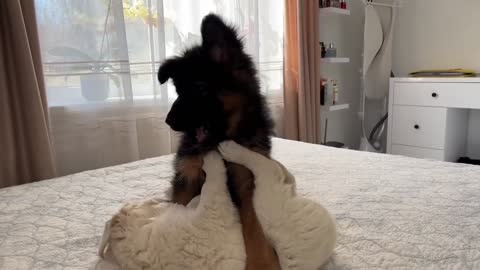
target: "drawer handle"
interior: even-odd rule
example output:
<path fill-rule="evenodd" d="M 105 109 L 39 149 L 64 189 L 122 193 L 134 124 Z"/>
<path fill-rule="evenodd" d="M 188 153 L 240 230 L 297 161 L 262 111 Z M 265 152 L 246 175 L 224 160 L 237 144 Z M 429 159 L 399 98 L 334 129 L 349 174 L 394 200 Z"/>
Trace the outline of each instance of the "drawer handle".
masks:
<path fill-rule="evenodd" d="M 420 126 L 417 124 L 415 124 L 414 127 L 416 130 L 420 129 Z"/>
<path fill-rule="evenodd" d="M 430 95 L 434 98 L 437 98 L 438 96 L 438 94 L 434 92 Z"/>

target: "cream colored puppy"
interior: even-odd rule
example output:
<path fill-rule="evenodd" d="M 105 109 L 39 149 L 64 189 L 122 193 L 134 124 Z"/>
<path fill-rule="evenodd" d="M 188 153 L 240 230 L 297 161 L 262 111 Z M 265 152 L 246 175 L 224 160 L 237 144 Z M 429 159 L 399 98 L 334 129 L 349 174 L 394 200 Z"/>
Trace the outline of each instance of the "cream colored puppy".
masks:
<path fill-rule="evenodd" d="M 187 207 L 162 201 L 152 200 L 127 204 L 107 224 L 100 248 L 101 257 L 105 252 L 123 269 L 244 269 L 246 256 L 238 214 L 230 198 L 226 184 L 227 178 L 223 161 L 217 152 L 212 152 L 205 157 L 203 168 L 206 174 L 206 180 L 199 199 L 194 199 Z M 336 236 L 335 222 L 326 209 L 317 203 L 296 195 L 294 177 L 279 163 L 247 149 L 230 140 L 221 144 L 219 149 L 225 160 L 243 165 L 252 171 L 255 177 L 254 207 L 263 229 L 277 251 L 282 269 L 299 269 L 304 270 L 317 269 L 323 265 L 331 254 L 335 246 Z"/>

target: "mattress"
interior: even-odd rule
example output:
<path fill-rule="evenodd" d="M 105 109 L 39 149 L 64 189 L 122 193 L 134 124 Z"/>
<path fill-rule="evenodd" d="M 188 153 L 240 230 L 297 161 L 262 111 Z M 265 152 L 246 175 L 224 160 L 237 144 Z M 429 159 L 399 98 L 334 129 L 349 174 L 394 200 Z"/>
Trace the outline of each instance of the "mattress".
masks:
<path fill-rule="evenodd" d="M 297 179 L 298 193 L 315 200 L 327 207 L 336 217 L 338 225 L 338 246 L 325 269 L 480 269 L 480 167 L 345 150 L 276 139 L 273 148 L 273 156 L 287 166 Z M 127 200 L 163 195 L 172 176 L 172 156 L 164 156 L 118 166 L 110 167 L 0 190 L 0 269 L 87 269 L 102 268 L 96 253 L 105 222 Z"/>

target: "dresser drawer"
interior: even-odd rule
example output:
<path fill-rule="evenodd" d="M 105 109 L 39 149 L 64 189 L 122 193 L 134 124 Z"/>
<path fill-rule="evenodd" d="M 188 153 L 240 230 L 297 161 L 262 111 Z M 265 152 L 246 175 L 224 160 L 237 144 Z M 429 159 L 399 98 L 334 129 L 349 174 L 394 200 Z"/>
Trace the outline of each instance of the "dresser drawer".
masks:
<path fill-rule="evenodd" d="M 444 160 L 445 156 L 443 150 L 432 149 L 416 147 L 400 145 L 392 145 L 391 154 L 425 159 Z"/>
<path fill-rule="evenodd" d="M 475 108 L 480 109 L 480 83 L 394 83 L 393 103 L 397 105 L 407 105 L 428 106 L 439 107 L 462 108 Z"/>
<path fill-rule="evenodd" d="M 393 108 L 392 135 L 392 144 L 412 146 L 439 149 L 444 149 L 445 145 L 445 140 L 447 116 L 447 108 L 423 107 L 405 106 L 395 105 Z"/>

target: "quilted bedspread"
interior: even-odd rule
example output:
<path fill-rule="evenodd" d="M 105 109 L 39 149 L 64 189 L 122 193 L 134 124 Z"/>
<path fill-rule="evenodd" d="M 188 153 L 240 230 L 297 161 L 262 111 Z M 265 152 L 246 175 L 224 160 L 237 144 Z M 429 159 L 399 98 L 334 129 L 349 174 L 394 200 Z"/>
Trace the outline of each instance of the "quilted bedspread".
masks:
<path fill-rule="evenodd" d="M 338 225 L 338 247 L 325 269 L 480 269 L 480 167 L 337 149 L 282 140 L 274 140 L 274 157 L 286 165 L 297 178 L 298 193 L 315 200 L 327 207 L 336 217 Z M 103 232 L 104 223 L 125 201 L 153 196 L 162 196 L 168 187 L 172 174 L 171 166 L 172 156 L 164 156 L 118 166 L 95 170 L 11 188 L 0 189 L 0 269 L 104 269 L 96 254 L 97 245 Z"/>

